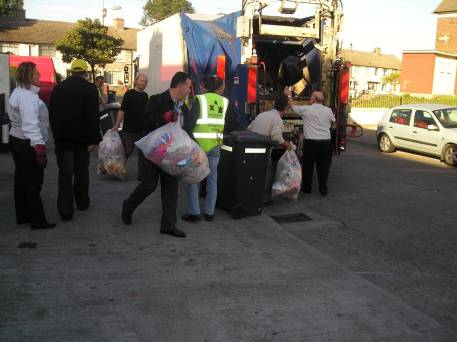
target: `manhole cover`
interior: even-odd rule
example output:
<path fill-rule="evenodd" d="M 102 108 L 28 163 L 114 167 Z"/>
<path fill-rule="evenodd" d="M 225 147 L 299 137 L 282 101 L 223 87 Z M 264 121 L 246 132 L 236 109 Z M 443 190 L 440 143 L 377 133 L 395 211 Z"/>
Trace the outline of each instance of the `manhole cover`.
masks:
<path fill-rule="evenodd" d="M 271 215 L 271 218 L 275 220 L 278 224 L 293 223 L 311 221 L 312 219 L 308 216 L 302 213 L 291 213 L 293 214 L 277 215 Z"/>

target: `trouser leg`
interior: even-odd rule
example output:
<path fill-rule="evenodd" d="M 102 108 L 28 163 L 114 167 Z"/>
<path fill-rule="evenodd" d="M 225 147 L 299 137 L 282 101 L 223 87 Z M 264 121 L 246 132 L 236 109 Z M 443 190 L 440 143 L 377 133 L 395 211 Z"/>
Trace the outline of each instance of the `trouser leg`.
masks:
<path fill-rule="evenodd" d="M 36 163 L 35 155 L 29 141 L 20 139 L 14 138 L 11 144 L 17 171 L 17 176 L 15 172 L 15 192 L 16 214 L 18 221 L 23 221 L 30 219 L 31 224 L 35 226 L 39 226 L 46 222 L 43 206 L 40 194 L 44 176 L 44 168 Z"/>
<path fill-rule="evenodd" d="M 217 173 L 218 165 L 220 157 L 220 149 L 221 148 L 217 147 L 208 152 L 207 156 L 209 161 L 210 173 L 206 179 L 206 189 L 205 210 L 205 214 L 210 215 L 214 215 L 217 197 Z"/>
<path fill-rule="evenodd" d="M 185 185 L 187 204 L 186 212 L 187 214 L 196 215 L 200 215 L 199 194 L 199 188 L 200 184 L 198 183 L 196 184 L 187 184 Z"/>
<path fill-rule="evenodd" d="M 60 216 L 69 216 L 73 215 L 73 186 L 74 160 L 74 154 L 72 150 L 63 150 L 56 147 L 56 153 L 58 168 L 58 188 L 57 205 Z"/>
<path fill-rule="evenodd" d="M 327 185 L 327 181 L 332 160 L 332 148 L 330 140 L 326 141 L 319 142 L 319 145 L 317 153 L 316 164 L 317 173 L 318 177 L 319 189 L 321 192 L 325 192 L 328 190 Z"/>
<path fill-rule="evenodd" d="M 82 148 L 74 151 L 74 177 L 73 190 L 75 198 L 76 206 L 80 209 L 86 209 L 90 206 L 89 187 L 89 169 L 88 171 L 90 155 L 86 148 Z"/>
<path fill-rule="evenodd" d="M 302 189 L 305 191 L 311 191 L 312 187 L 313 172 L 315 159 L 315 149 L 314 142 L 309 140 L 305 139 L 303 144 L 302 177 Z"/>
<path fill-rule="evenodd" d="M 165 229 L 171 228 L 176 226 L 177 221 L 176 212 L 177 208 L 178 188 L 178 181 L 172 176 L 160 170 L 161 194 L 162 210 L 161 227 Z"/>

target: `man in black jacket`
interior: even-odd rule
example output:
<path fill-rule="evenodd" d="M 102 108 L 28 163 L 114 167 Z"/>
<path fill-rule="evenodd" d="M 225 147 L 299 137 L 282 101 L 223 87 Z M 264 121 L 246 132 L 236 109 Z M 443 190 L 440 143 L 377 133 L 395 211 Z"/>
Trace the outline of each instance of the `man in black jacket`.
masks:
<path fill-rule="evenodd" d="M 76 58 L 71 65 L 72 75 L 55 87 L 51 95 L 49 111 L 50 122 L 55 142 L 55 151 L 59 170 L 58 179 L 58 194 L 57 203 L 59 214 L 63 220 L 71 220 L 73 216 L 73 195 L 78 210 L 86 210 L 90 207 L 89 188 L 89 152 L 94 151 L 101 139 L 99 128 L 98 93 L 95 85 L 86 81 L 86 73 L 89 65 L 84 61 Z"/>
<path fill-rule="evenodd" d="M 140 183 L 123 203 L 122 212 L 122 220 L 127 225 L 131 224 L 132 215 L 136 207 L 143 202 L 145 198 L 151 194 L 156 188 L 160 177 L 161 187 L 161 197 L 162 207 L 161 226 L 160 233 L 167 234 L 177 237 L 186 237 L 184 232 L 176 228 L 176 224 L 177 220 L 176 215 L 178 191 L 178 180 L 174 177 L 164 172 L 158 166 L 147 160 L 141 152 L 139 155 L 139 168 L 138 179 Z M 191 86 L 191 81 L 188 75 L 183 72 L 178 72 L 173 76 L 169 89 L 162 93 L 151 96 L 146 106 L 143 122 L 144 131 L 142 136 L 145 136 L 154 130 L 172 121 L 179 121 L 184 130 L 191 136 L 189 113 L 187 106 L 183 102 L 190 92 Z"/>

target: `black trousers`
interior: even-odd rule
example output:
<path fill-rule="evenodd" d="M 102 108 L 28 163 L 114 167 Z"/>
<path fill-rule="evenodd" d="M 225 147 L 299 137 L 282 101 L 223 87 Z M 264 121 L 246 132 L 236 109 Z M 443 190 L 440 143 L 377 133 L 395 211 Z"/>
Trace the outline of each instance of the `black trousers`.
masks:
<path fill-rule="evenodd" d="M 61 216 L 69 216 L 73 215 L 73 197 L 75 201 L 77 208 L 83 210 L 88 208 L 90 204 L 89 191 L 89 153 L 86 146 L 70 149 L 66 149 L 56 146 L 55 153 L 56 151 L 57 162 L 59 170 L 58 175 L 58 193 L 57 204 L 58 210 Z"/>
<path fill-rule="evenodd" d="M 302 184 L 302 189 L 311 191 L 314 166 L 315 164 L 316 166 L 319 188 L 320 191 L 327 191 L 327 181 L 332 160 L 332 147 L 331 140 L 318 140 L 304 139 L 303 150 Z"/>
<path fill-rule="evenodd" d="M 16 214 L 16 219 L 18 223 L 30 222 L 32 226 L 39 226 L 46 222 L 42 201 L 40 196 L 44 175 L 44 168 L 37 164 L 34 150 L 30 145 L 30 140 L 19 139 L 10 135 L 9 142 L 15 164 L 14 187 L 14 195 Z"/>
<path fill-rule="evenodd" d="M 161 189 L 161 201 L 162 205 L 161 228 L 165 229 L 169 229 L 176 226 L 177 221 L 176 212 L 177 208 L 178 190 L 178 182 L 176 178 L 164 172 L 157 166 L 145 158 L 141 151 L 139 154 L 139 174 L 138 178 L 140 183 L 124 202 L 125 209 L 130 212 L 133 212 L 137 206 L 143 202 L 157 187 L 159 179 L 160 177 Z"/>

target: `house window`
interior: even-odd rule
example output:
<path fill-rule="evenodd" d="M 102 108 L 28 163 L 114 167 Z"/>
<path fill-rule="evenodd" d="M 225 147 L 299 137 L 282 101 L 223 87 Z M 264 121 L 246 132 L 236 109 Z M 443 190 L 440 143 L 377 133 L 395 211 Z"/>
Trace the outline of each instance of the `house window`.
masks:
<path fill-rule="evenodd" d="M 378 87 L 379 83 L 377 82 L 368 82 L 368 90 L 369 90 L 373 91 L 378 89 Z"/>
<path fill-rule="evenodd" d="M 1 43 L 0 46 L 0 52 L 6 53 L 9 52 L 16 55 L 19 55 L 19 44 Z"/>
<path fill-rule="evenodd" d="M 55 57 L 56 53 L 56 49 L 54 45 L 39 45 L 39 56 L 44 56 Z"/>
<path fill-rule="evenodd" d="M 122 71 L 105 71 L 105 79 L 108 85 L 120 85 L 124 84 L 124 72 Z"/>

